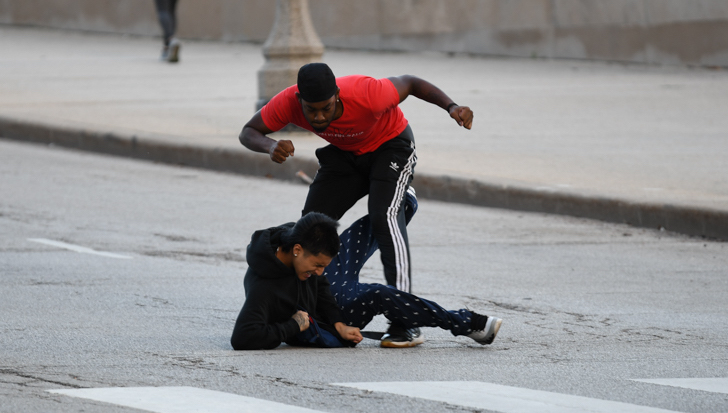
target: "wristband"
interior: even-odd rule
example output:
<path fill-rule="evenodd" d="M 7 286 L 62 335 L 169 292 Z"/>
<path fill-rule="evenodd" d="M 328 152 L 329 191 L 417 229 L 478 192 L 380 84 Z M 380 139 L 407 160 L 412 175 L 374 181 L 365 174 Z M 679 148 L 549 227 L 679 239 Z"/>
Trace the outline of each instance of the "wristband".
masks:
<path fill-rule="evenodd" d="M 446 111 L 449 113 L 451 107 L 454 106 L 458 106 L 455 102 L 451 103 L 446 107 Z"/>

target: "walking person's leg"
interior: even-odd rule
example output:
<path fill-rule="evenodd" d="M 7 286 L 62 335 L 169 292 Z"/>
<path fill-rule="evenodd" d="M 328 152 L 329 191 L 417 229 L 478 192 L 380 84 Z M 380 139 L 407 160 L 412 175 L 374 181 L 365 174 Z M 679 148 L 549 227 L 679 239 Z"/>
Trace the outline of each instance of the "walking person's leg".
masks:
<path fill-rule="evenodd" d="M 155 4 L 158 18 L 162 30 L 163 42 L 164 46 L 169 46 L 170 41 L 174 34 L 175 26 L 174 17 L 170 10 L 170 4 L 172 0 L 155 0 Z"/>
<path fill-rule="evenodd" d="M 176 22 L 176 8 L 177 0 L 155 0 L 155 5 L 160 25 L 162 29 L 163 41 L 163 50 L 161 59 L 170 62 L 179 62 L 179 57 L 180 43 L 175 37 L 177 23 Z"/>
<path fill-rule="evenodd" d="M 168 9 L 171 16 L 172 22 L 172 34 L 171 38 L 175 38 L 174 37 L 176 33 L 177 25 L 177 16 L 176 14 L 177 0 L 168 0 L 169 2 L 169 9 Z"/>
<path fill-rule="evenodd" d="M 177 27 L 177 18 L 176 14 L 177 0 L 169 0 L 169 11 L 172 18 L 172 37 L 170 38 L 168 62 L 175 63 L 179 61 L 179 57 L 181 46 L 180 42 L 175 35 Z"/>

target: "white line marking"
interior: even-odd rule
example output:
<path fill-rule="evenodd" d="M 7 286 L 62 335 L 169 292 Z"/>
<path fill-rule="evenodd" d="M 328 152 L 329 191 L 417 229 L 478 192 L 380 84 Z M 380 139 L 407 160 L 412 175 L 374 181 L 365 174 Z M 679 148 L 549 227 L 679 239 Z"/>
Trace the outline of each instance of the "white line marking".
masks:
<path fill-rule="evenodd" d="M 57 241 L 46 239 L 39 239 L 36 238 L 27 240 L 30 241 L 48 245 L 81 253 L 92 254 L 111 258 L 126 259 L 130 259 L 133 257 L 108 252 L 98 251 L 89 248 Z"/>
<path fill-rule="evenodd" d="M 612 401 L 513 387 L 481 382 L 469 381 L 458 381 L 454 382 L 380 382 L 358 383 L 332 383 L 336 385 L 358 388 L 364 390 L 383 392 L 437 401 L 455 405 L 506 413 L 582 413 L 586 412 L 595 413 L 665 413 L 673 411 Z"/>
<path fill-rule="evenodd" d="M 88 399 L 159 413 L 181 413 L 204 412 L 227 413 L 322 413 L 319 411 L 243 396 L 222 392 L 191 387 L 122 387 L 118 388 L 104 388 L 49 390 L 50 393 Z"/>
<path fill-rule="evenodd" d="M 728 394 L 728 378 L 673 378 L 671 379 L 631 379 L 634 381 L 668 386 L 685 388 L 690 389 L 718 393 Z"/>

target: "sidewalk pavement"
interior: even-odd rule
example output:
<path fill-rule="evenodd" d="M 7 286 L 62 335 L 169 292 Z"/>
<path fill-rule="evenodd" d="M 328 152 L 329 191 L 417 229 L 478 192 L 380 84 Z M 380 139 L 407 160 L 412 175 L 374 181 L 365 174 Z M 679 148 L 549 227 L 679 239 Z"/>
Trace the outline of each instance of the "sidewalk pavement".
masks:
<path fill-rule="evenodd" d="M 571 215 L 728 240 L 728 72 L 676 67 L 625 66 L 620 64 L 451 56 L 433 53 L 381 53 L 328 50 L 323 57 L 337 76 L 358 73 L 378 77 L 413 74 L 435 83 L 460 104 L 470 106 L 476 114 L 472 131 L 463 130 L 440 109 L 411 97 L 401 105 L 414 130 L 419 154 L 414 183 L 420 197 L 486 206 Z M 159 39 L 0 26 L 0 137 L 46 143 L 125 156 L 291 180 L 300 169 L 312 177 L 316 169 L 314 150 L 325 142 L 308 133 L 287 134 L 296 147 L 295 157 L 283 165 L 273 164 L 266 155 L 249 152 L 237 141 L 238 133 L 254 111 L 257 94 L 257 72 L 264 63 L 259 45 L 206 42 L 184 42 L 179 65 L 159 62 Z"/>

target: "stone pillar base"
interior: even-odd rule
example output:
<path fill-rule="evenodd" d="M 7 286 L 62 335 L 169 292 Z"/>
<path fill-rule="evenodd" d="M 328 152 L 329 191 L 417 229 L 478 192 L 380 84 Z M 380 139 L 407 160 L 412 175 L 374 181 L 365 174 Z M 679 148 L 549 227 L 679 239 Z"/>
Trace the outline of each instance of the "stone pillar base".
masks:
<path fill-rule="evenodd" d="M 266 59 L 265 63 L 258 73 L 258 84 L 259 98 L 256 104 L 257 111 L 261 108 L 275 95 L 286 88 L 296 83 L 299 68 L 307 63 L 321 61 L 324 49 L 323 45 L 315 31 L 312 24 L 307 0 L 277 0 L 276 7 L 276 18 L 270 34 L 263 48 L 263 53 Z"/>

